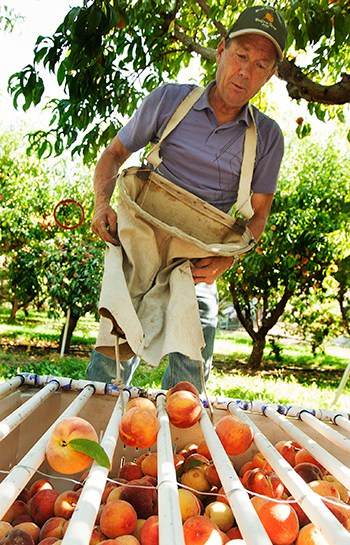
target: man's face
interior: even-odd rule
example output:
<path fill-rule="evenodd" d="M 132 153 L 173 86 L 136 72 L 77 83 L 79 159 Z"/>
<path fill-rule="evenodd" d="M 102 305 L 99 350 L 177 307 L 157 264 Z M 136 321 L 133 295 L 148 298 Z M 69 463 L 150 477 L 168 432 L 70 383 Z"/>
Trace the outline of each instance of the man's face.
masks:
<path fill-rule="evenodd" d="M 219 44 L 217 56 L 218 65 L 216 77 L 217 90 L 221 98 L 225 103 L 228 108 L 239 108 L 244 106 L 252 97 L 256 95 L 264 84 L 269 80 L 276 70 L 276 50 L 272 42 L 267 38 L 260 35 L 250 34 L 233 38 L 226 48 L 224 38 Z"/>

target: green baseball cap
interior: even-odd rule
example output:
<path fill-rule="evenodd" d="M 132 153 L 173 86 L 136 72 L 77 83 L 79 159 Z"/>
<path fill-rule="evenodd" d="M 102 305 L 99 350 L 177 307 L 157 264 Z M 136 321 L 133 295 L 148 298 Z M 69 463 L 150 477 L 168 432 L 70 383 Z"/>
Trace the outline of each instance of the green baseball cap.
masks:
<path fill-rule="evenodd" d="M 282 16 L 275 8 L 268 6 L 256 6 L 252 7 L 249 7 L 240 14 L 238 18 L 229 30 L 226 36 L 227 39 L 246 34 L 258 34 L 263 35 L 270 39 L 275 46 L 278 54 L 278 59 L 281 61 L 283 57 L 283 51 L 286 45 L 287 33 L 287 28 L 284 20 Z"/>

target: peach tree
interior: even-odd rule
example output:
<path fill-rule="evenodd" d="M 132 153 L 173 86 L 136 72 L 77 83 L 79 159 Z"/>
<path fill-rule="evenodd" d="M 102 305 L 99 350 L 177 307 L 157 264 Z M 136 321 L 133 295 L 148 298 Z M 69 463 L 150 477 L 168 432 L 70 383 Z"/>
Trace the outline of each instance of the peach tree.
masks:
<path fill-rule="evenodd" d="M 289 312 L 293 313 L 293 305 L 304 299 L 311 291 L 324 289 L 324 281 L 334 270 L 335 262 L 341 258 L 344 252 L 349 253 L 350 246 L 349 241 L 344 245 L 338 244 L 336 235 L 346 240 L 349 224 L 350 203 L 344 157 L 340 153 L 334 141 L 334 147 L 326 147 L 303 140 L 299 145 L 296 141 L 291 142 L 293 154 L 287 151 L 288 161 L 284 164 L 281 174 L 280 188 L 276 195 L 266 229 L 254 250 L 237 261 L 225 277 L 238 318 L 252 339 L 253 346 L 249 361 L 251 366 L 257 368 L 261 364 L 267 336 L 286 311 L 287 303 L 293 303 Z"/>
<path fill-rule="evenodd" d="M 58 83 L 65 92 L 64 98 L 51 99 L 45 106 L 53 112 L 49 130 L 40 130 L 32 133 L 30 143 L 40 156 L 50 153 L 61 154 L 66 148 L 85 157 L 86 161 L 95 160 L 97 152 L 109 142 L 126 117 L 130 117 L 145 95 L 166 80 L 176 80 L 181 69 L 188 66 L 192 59 L 197 59 L 201 67 L 198 83 L 205 83 L 214 78 L 216 66 L 216 47 L 241 10 L 256 3 L 252 0 L 245 1 L 243 6 L 238 1 L 222 2 L 215 0 L 185 0 L 181 2 L 170 0 L 83 0 L 82 5 L 72 7 L 52 36 L 39 36 L 34 47 L 33 61 L 9 79 L 9 89 L 16 107 L 22 106 L 24 110 L 44 102 L 45 84 L 42 75 L 43 69 L 55 74 Z M 278 76 L 285 81 L 289 95 L 294 100 L 305 99 L 311 113 L 323 120 L 335 115 L 344 120 L 344 106 L 350 101 L 349 46 L 350 24 L 348 0 L 297 0 L 293 2 L 277 0 L 272 4 L 282 12 L 289 27 L 289 34 L 285 58 L 278 69 Z M 300 136 L 306 135 L 311 128 L 305 126 L 298 129 Z"/>

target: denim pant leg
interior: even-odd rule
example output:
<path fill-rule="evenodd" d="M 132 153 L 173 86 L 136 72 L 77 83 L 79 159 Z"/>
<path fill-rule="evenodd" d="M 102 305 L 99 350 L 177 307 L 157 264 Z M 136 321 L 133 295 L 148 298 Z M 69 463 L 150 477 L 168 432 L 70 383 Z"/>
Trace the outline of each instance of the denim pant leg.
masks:
<path fill-rule="evenodd" d="M 205 341 L 205 346 L 202 350 L 205 384 L 208 380 L 212 364 L 214 345 L 218 316 L 218 297 L 216 284 L 209 284 L 201 283 L 196 285 L 196 293 L 199 306 L 200 317 Z M 162 389 L 169 389 L 178 382 L 183 381 L 190 381 L 201 393 L 203 389 L 200 362 L 192 360 L 178 352 L 169 354 L 169 362 L 163 377 L 162 384 Z"/>
<path fill-rule="evenodd" d="M 92 352 L 86 372 L 86 380 L 98 381 L 107 383 L 111 383 L 112 379 L 116 379 L 116 361 L 92 349 Z M 122 361 L 120 363 L 121 377 L 124 384 L 126 386 L 130 385 L 132 377 L 140 361 L 139 356 L 133 356 L 130 360 Z"/>

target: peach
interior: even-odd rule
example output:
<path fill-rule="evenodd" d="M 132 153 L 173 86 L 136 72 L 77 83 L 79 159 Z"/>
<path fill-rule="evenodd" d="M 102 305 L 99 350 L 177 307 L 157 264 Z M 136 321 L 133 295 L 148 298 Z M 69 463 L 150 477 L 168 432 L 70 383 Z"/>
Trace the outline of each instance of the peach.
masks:
<path fill-rule="evenodd" d="M 66 519 L 70 519 L 74 511 L 79 498 L 78 492 L 72 490 L 68 490 L 63 492 L 56 498 L 54 506 L 54 515 L 57 517 L 62 517 Z"/>
<path fill-rule="evenodd" d="M 255 468 L 246 472 L 243 477 L 242 482 L 246 489 L 252 492 L 273 498 L 282 498 L 285 491 L 284 485 L 278 476 L 273 472 L 265 470 L 259 468 Z"/>
<path fill-rule="evenodd" d="M 215 430 L 225 450 L 228 455 L 238 455 L 247 451 L 251 445 L 253 440 L 253 432 L 250 426 L 231 414 L 220 418 L 215 427 Z"/>
<path fill-rule="evenodd" d="M 106 502 L 104 503 L 108 503 L 115 500 L 120 499 L 120 496 L 123 489 L 123 486 L 118 486 L 114 488 L 110 491 L 110 492 L 106 499 Z"/>
<path fill-rule="evenodd" d="M 200 467 L 196 468 L 192 468 L 186 471 L 182 474 L 180 478 L 181 484 L 187 487 L 191 488 L 194 493 L 202 493 L 209 492 L 212 486 L 206 477 L 204 469 Z"/>
<path fill-rule="evenodd" d="M 41 527 L 48 519 L 54 516 L 54 507 L 56 499 L 60 495 L 58 491 L 50 489 L 44 489 L 38 491 L 32 498 L 30 504 L 30 514 L 34 522 Z"/>
<path fill-rule="evenodd" d="M 54 487 L 51 482 L 45 479 L 37 479 L 30 485 L 29 489 L 30 497 L 34 496 L 37 491 L 44 489 L 53 489 Z"/>
<path fill-rule="evenodd" d="M 297 442 L 290 440 L 280 440 L 274 445 L 277 450 L 286 460 L 293 468 L 295 465 L 295 457 L 297 452 L 302 448 Z"/>
<path fill-rule="evenodd" d="M 122 487 L 120 499 L 130 503 L 136 511 L 138 518 L 146 519 L 150 516 L 156 514 L 157 509 L 158 497 L 157 489 L 145 478 L 128 482 L 130 486 Z"/>
<path fill-rule="evenodd" d="M 221 484 L 221 480 L 219 476 L 216 468 L 214 464 L 210 463 L 204 470 L 206 479 L 212 484 L 210 485 L 217 487 L 218 489 L 222 486 Z"/>
<path fill-rule="evenodd" d="M 141 545 L 159 545 L 159 520 L 157 515 L 152 515 L 146 520 L 142 526 L 140 533 L 140 539 Z"/>
<path fill-rule="evenodd" d="M 222 502 L 214 501 L 207 505 L 204 512 L 204 516 L 214 521 L 221 531 L 226 532 L 234 525 L 235 519 L 232 511 L 230 507 L 226 504 Z"/>
<path fill-rule="evenodd" d="M 182 455 L 178 453 L 175 453 L 174 456 L 174 462 L 175 468 L 176 470 L 183 466 L 185 459 L 186 458 Z"/>
<path fill-rule="evenodd" d="M 242 465 L 239 471 L 239 475 L 241 479 L 242 478 L 246 471 L 253 469 L 254 469 L 253 465 L 251 460 Z"/>
<path fill-rule="evenodd" d="M 310 523 L 300 529 L 299 533 L 295 542 L 295 545 L 328 545 L 328 541 L 323 537 L 319 530 L 315 527 L 313 523 Z"/>
<path fill-rule="evenodd" d="M 233 526 L 233 527 L 229 529 L 226 533 L 227 537 L 231 540 L 241 540 L 242 538 L 241 532 L 237 526 Z"/>
<path fill-rule="evenodd" d="M 188 456 L 185 460 L 184 462 L 183 469 L 186 470 L 192 467 L 201 467 L 206 468 L 209 464 L 209 459 L 202 455 L 197 453 L 193 453 Z"/>
<path fill-rule="evenodd" d="M 332 475 L 328 474 L 329 475 L 324 475 L 322 478 L 327 481 L 331 483 L 338 491 L 340 495 L 341 500 L 345 503 L 348 504 L 350 501 L 350 494 L 349 490 Z"/>
<path fill-rule="evenodd" d="M 146 519 L 137 518 L 136 527 L 133 533 L 131 534 L 135 537 L 140 541 L 141 541 L 141 537 L 140 536 L 142 528 L 146 521 Z"/>
<path fill-rule="evenodd" d="M 11 530 L 13 529 L 13 527 L 10 523 L 3 520 L 1 520 L 0 523 L 0 539 L 7 533 Z"/>
<path fill-rule="evenodd" d="M 133 398 L 128 401 L 125 407 L 125 411 L 135 407 L 140 408 L 149 409 L 156 417 L 157 413 L 157 409 L 153 401 L 147 398 L 143 397 L 135 397 L 137 398 Z"/>
<path fill-rule="evenodd" d="M 303 448 L 302 448 L 296 452 L 295 457 L 295 463 L 296 465 L 302 462 L 310 462 L 314 464 L 319 467 L 322 473 L 322 474 L 326 474 L 327 470 L 323 467 L 321 463 L 316 460 L 307 449 Z"/>
<path fill-rule="evenodd" d="M 0 545 L 36 545 L 31 535 L 19 529 L 13 528 L 0 539 Z"/>
<path fill-rule="evenodd" d="M 92 462 L 93 458 L 85 453 L 74 450 L 70 446 L 70 441 L 78 439 L 86 439 L 98 443 L 98 436 L 93 426 L 86 420 L 77 416 L 71 416 L 63 419 L 54 427 L 46 447 L 46 457 L 49 464 L 55 471 L 65 474 L 74 474 L 85 470 Z"/>
<path fill-rule="evenodd" d="M 115 488 L 119 487 L 119 485 L 115 482 L 111 481 L 107 481 L 105 485 L 103 493 L 102 492 L 101 503 L 103 504 L 107 502 L 107 499 L 111 491 Z"/>
<path fill-rule="evenodd" d="M 40 527 L 36 524 L 33 522 L 24 522 L 16 525 L 15 528 L 19 529 L 31 535 L 33 539 L 34 543 L 38 543 L 39 539 Z"/>
<path fill-rule="evenodd" d="M 328 497 L 330 498 L 325 497 L 323 501 L 327 506 L 332 513 L 347 530 L 350 531 L 350 506 L 345 503 L 340 499 L 333 497 Z"/>
<path fill-rule="evenodd" d="M 24 487 L 16 499 L 19 500 L 24 501 L 22 502 L 27 503 L 29 500 L 31 496 L 31 494 L 29 488 Z"/>
<path fill-rule="evenodd" d="M 328 481 L 318 480 L 314 480 L 316 481 L 311 481 L 307 484 L 313 491 L 321 496 L 327 496 L 336 498 L 340 499 L 340 494 L 336 487 L 330 482 Z"/>
<path fill-rule="evenodd" d="M 197 449 L 198 454 L 200 454 L 204 456 L 210 460 L 212 460 L 212 456 L 210 451 L 204 438 L 199 443 Z"/>
<path fill-rule="evenodd" d="M 124 535 L 118 537 L 118 542 L 119 540 L 120 545 L 140 545 L 140 543 L 138 539 L 135 536 L 131 535 Z"/>
<path fill-rule="evenodd" d="M 141 463 L 141 472 L 145 475 L 153 476 L 153 477 L 157 478 L 157 453 L 153 452 L 143 459 Z"/>
<path fill-rule="evenodd" d="M 199 398 L 199 393 L 197 388 L 191 383 L 187 381 L 180 381 L 167 391 L 165 398 L 166 400 L 174 393 L 178 391 L 188 391 L 192 393 Z"/>
<path fill-rule="evenodd" d="M 62 542 L 58 538 L 52 537 L 47 537 L 49 538 L 45 538 L 38 543 L 38 545 L 57 545 Z"/>
<path fill-rule="evenodd" d="M 265 529 L 273 544 L 274 545 L 292 545 L 298 536 L 299 530 L 299 521 L 296 512 L 290 504 L 286 502 L 277 502 L 268 500 L 264 503 L 258 511 L 258 515 Z"/>
<path fill-rule="evenodd" d="M 126 446 L 134 446 L 145 449 L 151 447 L 156 441 L 159 428 L 159 422 L 156 416 L 148 409 L 134 407 L 125 412 L 121 419 L 119 426 L 119 436 Z"/>
<path fill-rule="evenodd" d="M 225 490 L 222 486 L 218 491 L 216 498 L 216 501 L 220 501 L 229 505 L 229 502 L 226 496 Z"/>
<path fill-rule="evenodd" d="M 62 517 L 56 517 L 54 516 L 45 521 L 40 530 L 39 541 L 47 537 L 56 537 L 60 539 L 64 536 L 64 532 L 66 528 L 66 524 L 67 520 Z"/>
<path fill-rule="evenodd" d="M 194 493 L 187 489 L 181 488 L 178 491 L 178 495 L 180 508 L 181 516 L 183 522 L 189 518 L 193 516 L 201 514 L 201 506 L 197 497 Z"/>
<path fill-rule="evenodd" d="M 265 457 L 261 452 L 257 452 L 253 457 L 251 461 L 253 469 L 256 468 L 260 468 L 271 471 L 273 469 L 267 461 Z"/>
<path fill-rule="evenodd" d="M 127 534 L 132 534 L 136 527 L 137 513 L 131 504 L 126 501 L 120 499 L 109 502 L 102 509 L 100 520 L 100 527 L 103 533 L 109 538 L 115 538 Z"/>
<path fill-rule="evenodd" d="M 119 477 L 128 481 L 141 478 L 144 474 L 140 466 L 134 462 L 130 461 L 124 464 L 120 469 L 119 473 Z"/>
<path fill-rule="evenodd" d="M 194 516 L 186 520 L 183 525 L 184 540 L 186 545 L 223 545 L 223 540 L 222 533 L 216 524 L 211 520 L 201 515 L 197 516 Z"/>
<path fill-rule="evenodd" d="M 266 498 L 265 498 L 258 496 L 254 496 L 252 497 L 251 498 L 251 502 L 253 506 L 257 513 L 258 513 L 262 506 L 263 505 L 268 501 L 270 501 Z"/>
<path fill-rule="evenodd" d="M 294 470 L 304 481 L 308 483 L 315 480 L 322 480 L 323 476 L 320 468 L 316 465 L 310 462 L 302 462 L 294 465 Z"/>
<path fill-rule="evenodd" d="M 295 499 L 291 496 L 286 499 L 293 502 L 291 504 L 294 509 L 295 510 L 299 520 L 299 524 L 300 528 L 310 523 L 310 520 L 302 508 L 298 503 L 293 500 Z"/>
<path fill-rule="evenodd" d="M 166 410 L 170 421 L 172 425 L 178 428 L 189 428 L 195 425 L 200 419 L 202 411 L 202 404 L 198 396 L 187 390 L 179 390 L 171 394 L 166 400 Z"/>
<path fill-rule="evenodd" d="M 99 525 L 95 525 L 92 531 L 91 537 L 90 540 L 89 545 L 97 545 L 102 541 L 107 539 L 107 537 L 102 531 Z"/>
<path fill-rule="evenodd" d="M 2 520 L 6 522 L 8 522 L 12 524 L 12 522 L 22 515 L 26 515 L 30 514 L 29 508 L 27 504 L 21 500 L 15 500 L 4 515 Z"/>
<path fill-rule="evenodd" d="M 186 459 L 189 455 L 198 451 L 198 444 L 196 443 L 187 443 L 178 453 Z"/>

